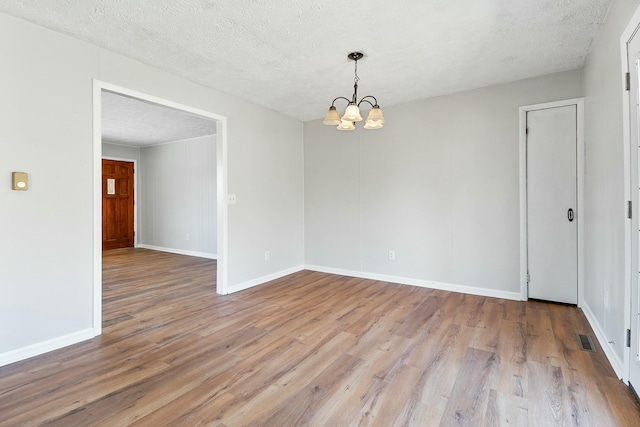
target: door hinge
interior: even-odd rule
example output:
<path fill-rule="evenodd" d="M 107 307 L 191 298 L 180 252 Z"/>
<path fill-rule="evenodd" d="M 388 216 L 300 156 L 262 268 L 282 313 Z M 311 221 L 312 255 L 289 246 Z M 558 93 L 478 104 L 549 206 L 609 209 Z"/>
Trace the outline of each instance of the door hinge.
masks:
<path fill-rule="evenodd" d="M 632 201 L 627 201 L 627 215 L 628 219 L 631 219 L 632 217 Z"/>
<path fill-rule="evenodd" d="M 628 71 L 625 76 L 625 85 L 626 91 L 630 91 L 631 85 L 630 78 L 630 74 Z"/>
<path fill-rule="evenodd" d="M 525 134 L 528 135 L 529 130 L 528 126 L 525 130 Z"/>
<path fill-rule="evenodd" d="M 526 277 L 527 283 L 528 285 L 530 282 L 530 275 L 528 271 L 527 275 L 527 279 Z"/>
<path fill-rule="evenodd" d="M 626 347 L 630 347 L 631 341 L 631 331 L 630 329 L 626 329 Z"/>

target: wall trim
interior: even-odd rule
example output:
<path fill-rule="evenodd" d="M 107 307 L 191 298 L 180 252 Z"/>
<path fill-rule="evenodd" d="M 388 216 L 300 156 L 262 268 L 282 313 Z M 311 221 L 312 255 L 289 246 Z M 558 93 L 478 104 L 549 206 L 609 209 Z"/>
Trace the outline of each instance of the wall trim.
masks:
<path fill-rule="evenodd" d="M 520 299 L 528 301 L 528 286 L 527 282 L 528 264 L 527 217 L 527 187 L 526 174 L 527 170 L 526 129 L 526 116 L 529 111 L 576 105 L 577 135 L 576 148 L 577 210 L 576 214 L 577 226 L 577 258 L 577 292 L 577 304 L 580 308 L 584 303 L 584 252 L 586 215 L 585 214 L 584 180 L 585 176 L 584 170 L 585 156 L 584 119 L 584 97 L 538 104 L 519 107 L 519 176 L 520 208 Z"/>
<path fill-rule="evenodd" d="M 230 286 L 229 285 L 227 289 L 229 293 L 237 292 L 243 290 L 274 280 L 284 277 L 288 275 L 296 273 L 304 270 L 305 266 L 302 265 L 283 270 L 263 276 L 241 283 L 234 285 Z"/>
<path fill-rule="evenodd" d="M 141 248 L 171 253 L 190 256 L 212 259 L 217 260 L 217 254 L 209 253 L 205 252 L 185 250 L 181 249 L 164 247 L 144 244 L 139 244 L 135 247 Z"/>
<path fill-rule="evenodd" d="M 36 356 L 87 340 L 99 335 L 93 328 L 90 328 L 59 337 L 6 352 L 0 354 L 0 366 L 3 366 Z"/>
<path fill-rule="evenodd" d="M 199 139 L 206 138 L 211 138 L 215 139 L 216 133 L 205 135 L 200 136 L 181 139 L 180 140 L 170 141 L 158 143 L 149 144 L 141 145 L 138 148 L 142 149 L 152 147 L 156 147 L 165 145 L 169 145 L 179 143 L 187 142 Z"/>
<path fill-rule="evenodd" d="M 427 288 L 474 295 L 514 300 L 520 300 L 520 293 L 463 285 L 446 283 L 398 276 L 387 275 L 353 270 L 349 270 L 313 265 L 305 265 L 303 269 L 332 274 L 375 280 Z"/>
<path fill-rule="evenodd" d="M 581 308 L 586 317 L 598 340 L 600 345 L 604 352 L 608 360 L 619 379 L 623 379 L 624 367 L 624 363 L 615 352 L 614 348 L 610 345 L 608 343 L 606 336 L 597 319 L 586 302 L 585 302 Z"/>
<path fill-rule="evenodd" d="M 138 145 L 132 145 L 114 142 L 108 141 L 110 140 L 103 139 L 102 142 L 104 144 L 131 148 L 138 149 L 138 150 L 143 147 L 140 146 Z"/>

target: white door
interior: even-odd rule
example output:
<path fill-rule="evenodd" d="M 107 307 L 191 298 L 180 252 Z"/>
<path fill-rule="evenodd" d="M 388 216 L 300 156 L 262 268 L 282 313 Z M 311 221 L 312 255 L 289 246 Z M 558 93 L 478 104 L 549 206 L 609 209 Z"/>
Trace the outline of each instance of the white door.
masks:
<path fill-rule="evenodd" d="M 640 212 L 638 206 L 640 187 L 638 178 L 640 157 L 639 156 L 639 110 L 638 106 L 639 102 L 638 86 L 640 61 L 640 36 L 637 31 L 627 47 L 628 57 L 628 65 L 630 73 L 630 97 L 629 101 L 630 121 L 631 167 L 631 187 L 633 192 L 632 199 L 635 203 L 632 219 L 632 262 L 631 299 L 631 325 L 629 362 L 630 360 L 629 382 L 638 393 L 640 390 L 640 294 L 639 290 L 640 284 L 640 272 L 639 268 L 640 244 L 639 234 L 640 230 L 638 218 Z"/>
<path fill-rule="evenodd" d="M 527 158 L 527 237 L 528 271 L 529 275 L 528 294 L 529 298 L 573 304 L 577 304 L 577 283 L 578 259 L 577 224 L 578 220 L 577 203 L 577 166 L 576 162 L 577 136 L 577 105 L 569 105 L 559 107 L 528 111 L 526 119 L 527 133 L 526 146 Z"/>

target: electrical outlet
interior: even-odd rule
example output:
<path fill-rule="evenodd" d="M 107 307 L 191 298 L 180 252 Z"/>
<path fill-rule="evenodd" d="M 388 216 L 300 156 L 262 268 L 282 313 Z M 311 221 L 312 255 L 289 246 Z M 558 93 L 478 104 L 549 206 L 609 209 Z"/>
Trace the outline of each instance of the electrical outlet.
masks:
<path fill-rule="evenodd" d="M 388 259 L 391 260 L 395 260 L 396 257 L 395 252 L 396 251 L 390 250 L 389 249 L 388 255 Z"/>
<path fill-rule="evenodd" d="M 228 204 L 236 204 L 236 194 L 228 194 Z"/>
<path fill-rule="evenodd" d="M 264 256 L 265 261 L 270 259 L 270 251 L 266 250 L 268 251 L 265 251 Z"/>

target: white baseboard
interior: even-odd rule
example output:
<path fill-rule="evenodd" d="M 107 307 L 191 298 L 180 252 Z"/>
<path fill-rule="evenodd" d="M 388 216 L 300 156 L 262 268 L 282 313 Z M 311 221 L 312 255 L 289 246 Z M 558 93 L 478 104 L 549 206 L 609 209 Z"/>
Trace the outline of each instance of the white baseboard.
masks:
<path fill-rule="evenodd" d="M 52 351 L 93 338 L 97 335 L 92 327 L 77 332 L 56 338 L 17 349 L 0 354 L 0 366 L 4 366 L 16 362 Z"/>
<path fill-rule="evenodd" d="M 483 288 L 453 284 L 396 276 L 387 275 L 351 270 L 347 270 L 321 266 L 311 265 L 305 265 L 305 269 L 315 271 L 361 278 L 395 283 L 448 291 L 483 296 L 514 300 L 521 300 L 520 292 L 512 292 Z"/>
<path fill-rule="evenodd" d="M 304 270 L 304 266 L 300 266 L 294 267 L 267 275 L 254 279 L 239 284 L 233 285 L 228 287 L 228 293 L 232 293 L 247 289 L 270 281 L 275 280 L 288 275 Z"/>
<path fill-rule="evenodd" d="M 179 249 L 163 247 L 151 245 L 142 244 L 138 244 L 136 247 L 154 250 L 172 253 L 183 255 L 192 256 L 210 259 L 217 259 L 217 254 L 196 251 L 192 251 Z"/>
<path fill-rule="evenodd" d="M 623 378 L 624 365 L 614 350 L 610 345 L 607 338 L 596 317 L 588 306 L 585 301 L 581 307 L 580 307 L 585 315 L 599 342 L 601 347 L 619 379 Z"/>

